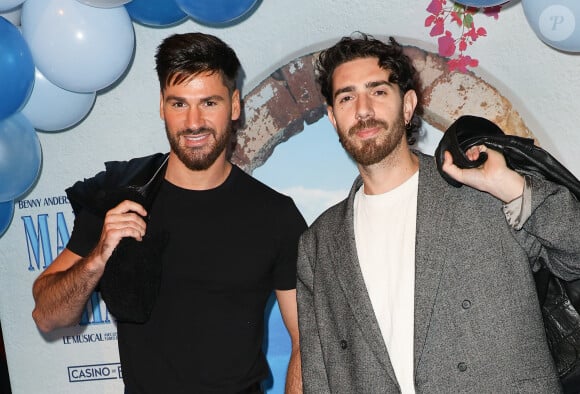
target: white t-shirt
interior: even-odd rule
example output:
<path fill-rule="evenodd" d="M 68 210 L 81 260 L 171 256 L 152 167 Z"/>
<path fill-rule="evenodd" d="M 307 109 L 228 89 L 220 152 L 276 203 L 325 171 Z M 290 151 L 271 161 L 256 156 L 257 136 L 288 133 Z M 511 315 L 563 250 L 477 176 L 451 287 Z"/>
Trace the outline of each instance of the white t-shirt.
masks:
<path fill-rule="evenodd" d="M 396 189 L 380 195 L 365 195 L 363 186 L 356 192 L 354 204 L 354 224 L 357 252 L 365 284 L 388 351 L 391 363 L 403 394 L 415 393 L 413 372 L 414 326 L 415 240 L 416 230 L 418 175 L 418 170 L 414 175 Z"/>

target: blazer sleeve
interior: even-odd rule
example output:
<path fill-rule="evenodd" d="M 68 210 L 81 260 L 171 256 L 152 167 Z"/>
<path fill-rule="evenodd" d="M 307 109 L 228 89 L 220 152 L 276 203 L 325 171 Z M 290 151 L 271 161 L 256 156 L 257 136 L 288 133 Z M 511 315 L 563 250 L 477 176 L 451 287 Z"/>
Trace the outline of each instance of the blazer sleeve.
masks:
<path fill-rule="evenodd" d="M 530 177 L 531 193 L 531 215 L 519 230 L 512 229 L 515 238 L 527 252 L 534 270 L 539 269 L 539 262 L 543 260 L 549 269 L 557 276 L 568 281 L 580 278 L 580 204 L 576 197 L 565 187 L 537 177 Z"/>
<path fill-rule="evenodd" d="M 314 267 L 311 260 L 311 255 L 306 251 L 311 250 L 306 247 L 308 235 L 308 230 L 301 238 L 299 244 L 297 264 L 297 298 L 299 319 L 300 349 L 302 365 L 303 393 L 330 393 L 330 391 L 321 345 L 320 337 L 318 332 L 314 302 Z"/>

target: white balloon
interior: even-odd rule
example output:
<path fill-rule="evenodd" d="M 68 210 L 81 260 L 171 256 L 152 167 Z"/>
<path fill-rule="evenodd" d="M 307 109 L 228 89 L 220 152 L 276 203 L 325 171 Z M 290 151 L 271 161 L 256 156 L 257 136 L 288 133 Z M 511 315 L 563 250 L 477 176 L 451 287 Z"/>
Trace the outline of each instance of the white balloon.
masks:
<path fill-rule="evenodd" d="M 34 86 L 30 97 L 21 112 L 22 112 L 31 123 L 35 129 L 46 131 L 58 131 L 72 126 L 84 119 L 91 109 L 95 101 L 96 93 L 78 93 L 65 90 L 55 85 L 45 78 L 40 71 L 36 68 Z"/>
<path fill-rule="evenodd" d="M 545 43 L 550 46 L 563 51 L 572 52 L 580 52 L 580 0 L 522 0 L 522 4 L 526 18 L 528 22 L 538 37 Z"/>
<path fill-rule="evenodd" d="M 87 5 L 100 8 L 111 8 L 121 6 L 131 1 L 132 0 L 77 0 L 80 2 Z"/>
<path fill-rule="evenodd" d="M 76 0 L 27 0 L 23 3 L 21 22 L 23 35 L 29 46 L 36 66 L 47 79 L 63 89 L 75 92 L 91 93 L 102 89 L 112 84 L 124 73 L 132 58 L 135 40 L 133 26 L 125 7 L 118 7 L 105 9 L 93 7 L 82 4 Z"/>
<path fill-rule="evenodd" d="M 19 6 L 25 1 L 23 0 L 0 0 L 0 12 L 9 11 L 10 11 Z"/>

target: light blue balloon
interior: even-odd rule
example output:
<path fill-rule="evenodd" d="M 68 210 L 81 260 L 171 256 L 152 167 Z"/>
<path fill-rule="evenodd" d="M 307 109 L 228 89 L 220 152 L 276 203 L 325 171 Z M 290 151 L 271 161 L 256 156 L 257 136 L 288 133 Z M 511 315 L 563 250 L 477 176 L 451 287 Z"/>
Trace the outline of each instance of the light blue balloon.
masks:
<path fill-rule="evenodd" d="M 73 126 L 82 120 L 90 111 L 95 101 L 96 93 L 81 93 L 68 91 L 57 86 L 44 77 L 44 75 L 36 68 L 34 87 L 27 103 L 21 111 L 31 123 L 35 129 L 45 131 L 58 131 Z"/>
<path fill-rule="evenodd" d="M 552 47 L 563 51 L 572 52 L 580 52 L 580 0 L 522 0 L 522 4 L 527 21 L 537 35 L 543 42 Z"/>
<path fill-rule="evenodd" d="M 0 202 L 15 200 L 26 192 L 35 182 L 39 174 L 41 163 L 41 146 L 37 135 L 30 121 L 20 112 L 4 120 L 0 121 Z"/>
<path fill-rule="evenodd" d="M 174 0 L 133 0 L 125 6 L 132 20 L 143 25 L 155 27 L 164 27 L 177 24 L 183 22 L 189 16 L 178 7 Z"/>
<path fill-rule="evenodd" d="M 177 5 L 194 20 L 206 24 L 222 24 L 229 23 L 243 16 L 257 4 L 259 0 L 176 0 Z"/>
<path fill-rule="evenodd" d="M 31 52 L 25 40 L 19 30 L 14 25 L 7 21 L 4 17 L 0 17 L 0 120 L 7 118 L 20 110 L 24 105 L 32 90 L 34 79 L 34 65 Z"/>
<path fill-rule="evenodd" d="M 99 91 L 114 83 L 127 69 L 133 54 L 135 40 L 133 26 L 125 7 L 99 8 L 86 5 L 76 0 L 26 0 L 22 7 L 21 22 L 23 34 L 33 55 L 36 66 L 48 80 L 60 88 L 75 92 L 90 93 Z"/>
<path fill-rule="evenodd" d="M 104 8 L 111 8 L 121 6 L 127 3 L 132 0 L 77 0 L 84 4 L 95 7 Z"/>
<path fill-rule="evenodd" d="M 9 226 L 12 220 L 14 212 L 14 201 L 7 201 L 5 202 L 0 202 L 0 237 L 2 236 Z"/>

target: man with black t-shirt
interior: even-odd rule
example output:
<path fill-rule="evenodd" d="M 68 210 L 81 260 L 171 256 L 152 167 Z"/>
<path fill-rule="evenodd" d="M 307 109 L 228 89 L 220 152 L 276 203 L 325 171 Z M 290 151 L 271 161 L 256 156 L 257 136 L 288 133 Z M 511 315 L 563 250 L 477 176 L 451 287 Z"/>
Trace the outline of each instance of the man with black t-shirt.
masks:
<path fill-rule="evenodd" d="M 283 318 L 292 339 L 292 351 L 286 385 L 288 391 L 301 391 L 295 286 L 297 240 L 307 225 L 291 199 L 278 193 L 256 180 L 228 161 L 226 148 L 230 140 L 233 122 L 240 117 L 240 94 L 235 85 L 240 64 L 233 50 L 215 36 L 198 33 L 171 35 L 159 47 L 156 55 L 157 71 L 161 87 L 160 110 L 171 149 L 168 155 L 158 154 L 125 162 L 107 163 L 107 170 L 66 190 L 76 215 L 74 229 L 67 247 L 34 283 L 33 293 L 36 304 L 32 315 L 41 331 L 47 332 L 57 328 L 77 324 L 92 292 L 100 288 L 109 309 L 117 319 L 119 349 L 126 393 L 261 393 L 261 380 L 268 376 L 268 366 L 262 350 L 265 307 L 271 292 L 275 291 Z"/>

